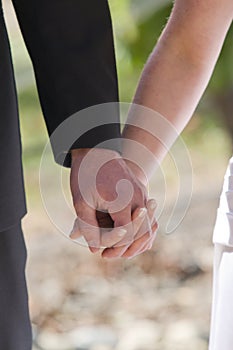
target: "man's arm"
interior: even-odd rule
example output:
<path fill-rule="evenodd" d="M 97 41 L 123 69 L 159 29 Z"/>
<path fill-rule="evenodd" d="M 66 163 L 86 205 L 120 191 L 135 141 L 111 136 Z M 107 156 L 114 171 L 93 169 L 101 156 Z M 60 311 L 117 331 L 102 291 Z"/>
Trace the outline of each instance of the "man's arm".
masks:
<path fill-rule="evenodd" d="M 34 0 L 12 0 L 25 42 L 33 64 L 40 102 L 48 131 L 50 135 L 68 118 L 79 111 L 98 104 L 118 101 L 118 87 L 111 18 L 107 0 L 99 0 L 97 5 L 89 0 L 84 1 L 68 0 Z M 70 148 L 91 148 L 106 140 L 121 138 L 119 114 L 116 110 L 108 116 L 108 125 L 102 125 L 85 133 Z M 69 149 L 62 149 L 63 145 L 57 140 L 52 144 L 56 162 L 60 162 L 59 153 L 68 152 L 64 165 L 70 166 L 71 161 Z M 117 142 L 112 142 L 112 149 L 119 151 L 119 146 Z M 85 116 L 87 125 L 95 116 Z M 63 134 L 63 138 L 68 136 Z"/>
<path fill-rule="evenodd" d="M 107 0 L 99 0 L 95 2 L 88 0 L 34 0 L 13 0 L 14 5 L 22 33 L 33 64 L 39 96 L 55 158 L 58 163 L 71 167 L 71 191 L 73 196 L 74 206 L 78 217 L 74 229 L 73 236 L 84 236 L 92 252 L 98 250 L 100 246 L 110 247 L 118 243 L 121 247 L 114 251 L 106 250 L 104 255 L 110 257 L 120 256 L 130 247 L 130 257 L 152 240 L 147 234 L 148 226 L 143 239 L 134 247 L 134 235 L 139 229 L 132 228 L 131 215 L 134 210 L 138 215 L 141 208 L 145 208 L 147 197 L 147 190 L 127 167 L 120 155 L 120 124 L 118 108 L 110 107 L 103 108 L 105 116 L 92 111 L 84 113 L 86 117 L 82 119 L 77 112 L 93 106 L 110 102 L 118 102 L 118 88 L 111 20 Z M 116 197 L 116 184 L 120 181 L 126 179 L 131 183 L 134 191 L 132 197 L 127 204 L 116 210 L 112 203 Z M 105 219 L 113 230 L 107 236 L 101 235 L 96 216 L 96 209 L 107 211 Z M 98 183 L 92 180 L 92 175 L 99 169 Z M 84 185 L 80 186 L 79 167 L 84 175 L 80 175 L 84 180 Z M 87 129 L 77 141 L 75 136 L 80 134 L 80 128 Z M 125 190 L 119 193 L 119 201 L 124 201 Z M 105 159 L 112 160 L 101 169 Z M 96 120 L 98 127 L 90 128 L 85 126 L 93 125 Z M 101 143 L 110 140 L 107 144 L 103 150 Z M 84 158 L 90 160 L 82 166 Z M 71 115 L 74 122 L 70 122 Z M 124 232 L 124 225 L 128 231 Z M 107 123 L 102 123 L 105 118 Z M 95 146 L 102 149 L 94 149 Z M 102 197 L 107 196 L 106 201 Z M 123 230 L 119 230 L 119 225 Z"/>
<path fill-rule="evenodd" d="M 147 118 L 133 106 L 129 113 L 128 122 L 140 125 L 142 129 L 127 124 L 123 133 L 125 140 L 123 144 L 123 156 L 124 156 L 139 164 L 139 156 L 127 142 L 127 138 L 133 140 L 147 147 L 155 156 L 160 163 L 168 150 L 164 145 L 170 147 L 189 120 L 193 113 L 208 83 L 221 50 L 224 40 L 233 18 L 233 0 L 176 0 L 169 20 L 155 48 L 149 58 L 141 77 L 133 102 L 150 108 L 159 113 L 168 123 L 161 123 L 161 129 L 156 129 L 159 125 L 153 124 L 153 118 Z M 148 178 L 152 176 L 157 164 L 146 159 L 140 161 Z M 143 129 L 145 121 L 149 122 L 157 135 L 161 135 L 162 142 L 158 141 L 150 134 Z M 128 163 L 142 181 L 146 182 L 144 175 L 134 164 Z M 171 128 L 165 127 L 170 122 L 176 132 L 171 132 Z"/>

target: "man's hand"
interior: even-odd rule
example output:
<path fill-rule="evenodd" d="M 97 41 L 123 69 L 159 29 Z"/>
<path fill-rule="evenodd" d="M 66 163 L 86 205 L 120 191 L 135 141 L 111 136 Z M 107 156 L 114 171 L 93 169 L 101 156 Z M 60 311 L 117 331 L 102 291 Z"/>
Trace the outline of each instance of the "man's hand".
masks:
<path fill-rule="evenodd" d="M 98 251 L 101 247 L 105 248 L 102 254 L 103 257 L 117 257 L 124 256 L 129 258 L 147 249 L 149 249 L 154 238 L 157 224 L 154 218 L 155 204 L 149 210 L 148 206 L 148 196 L 146 186 L 140 181 L 136 177 L 119 154 L 115 151 L 104 149 L 94 149 L 84 149 L 72 150 L 72 161 L 70 181 L 73 201 L 77 216 L 73 230 L 70 236 L 73 239 L 83 236 L 92 252 Z"/>

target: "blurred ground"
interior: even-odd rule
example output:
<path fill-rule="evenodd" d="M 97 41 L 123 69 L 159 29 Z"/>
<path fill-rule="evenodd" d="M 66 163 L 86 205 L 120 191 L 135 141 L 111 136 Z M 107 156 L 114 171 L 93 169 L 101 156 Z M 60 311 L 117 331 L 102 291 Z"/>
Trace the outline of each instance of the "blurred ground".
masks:
<path fill-rule="evenodd" d="M 85 248 L 71 242 L 56 230 L 49 220 L 41 203 L 29 198 L 29 214 L 24 220 L 24 228 L 29 254 L 27 270 L 32 320 L 35 325 L 35 332 L 38 349 L 53 350 L 85 349 L 126 350 L 207 349 L 210 314 L 212 261 L 213 249 L 211 242 L 211 237 L 220 190 L 227 159 L 221 158 L 217 154 L 215 159 L 209 160 L 203 156 L 194 157 L 195 151 L 190 150 L 194 164 L 194 188 L 191 205 L 182 223 L 174 233 L 168 236 L 163 234 L 163 228 L 167 219 L 166 208 L 161 218 L 161 226 L 156 243 L 151 251 L 129 261 L 119 260 L 111 261 L 103 260 L 97 255 L 93 256 Z M 160 195 L 155 176 L 151 189 L 151 194 Z M 167 213 L 174 200 L 173 196 L 168 196 L 167 205 Z M 39 186 L 34 182 L 34 197 Z"/>
<path fill-rule="evenodd" d="M 83 247 L 71 242 L 60 233 L 49 220 L 41 201 L 39 189 L 39 162 L 47 137 L 34 86 L 32 87 L 32 73 L 28 57 L 25 52 L 10 5 L 6 2 L 5 6 L 10 34 L 19 94 L 24 155 L 24 162 L 29 214 L 24 218 L 23 223 L 28 252 L 27 276 L 28 280 L 31 317 L 34 327 L 35 345 L 34 350 L 181 350 L 207 350 L 210 317 L 212 262 L 213 250 L 211 239 L 222 181 L 230 153 L 230 142 L 224 131 L 218 127 L 202 128 L 202 117 L 197 114 L 183 135 L 192 159 L 194 184 L 191 204 L 185 218 L 174 233 L 170 235 L 164 235 L 167 220 L 175 201 L 177 182 L 173 175 L 174 168 L 167 159 L 164 164 L 167 182 L 165 207 L 160 218 L 160 228 L 157 239 L 152 250 L 132 260 L 107 261 L 100 258 L 98 254 L 93 256 Z M 157 200 L 161 209 L 164 192 L 160 178 L 155 175 L 151 183 L 150 192 Z M 53 186 L 52 178 L 48 176 L 48 192 L 56 199 L 56 190 Z M 184 166 L 182 180 L 184 185 L 190 178 L 190 173 Z M 175 215 L 180 215 L 182 208 L 178 208 Z"/>

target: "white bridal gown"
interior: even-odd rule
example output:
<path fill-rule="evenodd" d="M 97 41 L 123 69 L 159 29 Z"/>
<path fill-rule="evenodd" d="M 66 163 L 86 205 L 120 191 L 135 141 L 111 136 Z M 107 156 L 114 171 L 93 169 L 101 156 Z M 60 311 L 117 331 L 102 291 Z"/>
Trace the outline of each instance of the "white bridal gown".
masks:
<path fill-rule="evenodd" d="M 227 170 L 224 179 L 223 189 L 220 199 L 220 204 L 218 209 L 215 227 L 214 229 L 213 240 L 215 246 L 214 259 L 213 299 L 212 308 L 212 315 L 210 337 L 209 350 L 233 350 L 233 156 L 229 162 Z"/>

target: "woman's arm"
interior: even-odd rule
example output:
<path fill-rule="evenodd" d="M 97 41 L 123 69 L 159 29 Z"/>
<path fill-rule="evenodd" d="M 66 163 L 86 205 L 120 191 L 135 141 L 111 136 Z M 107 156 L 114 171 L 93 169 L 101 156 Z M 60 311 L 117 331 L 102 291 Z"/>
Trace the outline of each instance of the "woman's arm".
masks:
<path fill-rule="evenodd" d="M 171 133 L 169 128 L 155 131 L 162 136 L 163 144 L 171 146 L 177 136 L 183 129 L 192 115 L 208 83 L 221 50 L 224 40 L 233 18 L 233 0 L 227 0 L 176 0 L 169 20 L 155 48 L 149 57 L 140 79 L 133 102 L 150 108 L 157 112 L 173 125 L 178 133 Z M 123 132 L 123 156 L 137 162 L 139 155 L 127 142 L 127 138 L 133 140 L 147 147 L 155 156 L 160 163 L 168 150 L 154 137 L 144 130 L 130 125 L 126 125 Z M 135 123 L 143 128 L 146 120 L 141 112 L 132 106 L 128 116 L 128 123 Z M 143 159 L 143 167 L 146 175 L 149 179 L 156 168 L 156 163 L 149 160 Z M 145 178 L 136 166 L 129 164 L 144 183 Z M 153 118 L 151 118 L 151 127 L 156 127 L 153 123 Z"/>

